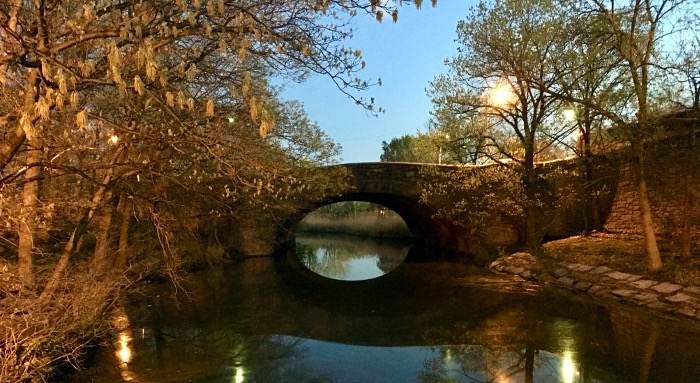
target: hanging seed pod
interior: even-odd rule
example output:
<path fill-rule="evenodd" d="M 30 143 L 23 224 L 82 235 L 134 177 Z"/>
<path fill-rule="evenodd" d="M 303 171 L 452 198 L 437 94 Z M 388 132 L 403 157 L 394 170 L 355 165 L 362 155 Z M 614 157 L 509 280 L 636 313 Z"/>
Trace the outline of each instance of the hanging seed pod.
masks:
<path fill-rule="evenodd" d="M 83 110 L 76 114 L 76 124 L 81 130 L 88 126 L 88 113 L 87 109 L 83 109 Z"/>
<path fill-rule="evenodd" d="M 213 117 L 214 115 L 214 104 L 212 99 L 208 99 L 206 105 L 206 115 L 210 117 Z"/>
<path fill-rule="evenodd" d="M 145 91 L 145 86 L 141 79 L 137 74 L 134 78 L 134 82 L 133 83 L 134 89 L 139 95 L 143 95 Z"/>
<path fill-rule="evenodd" d="M 169 107 L 173 107 L 174 105 L 174 95 L 170 92 L 166 92 L 166 103 Z"/>

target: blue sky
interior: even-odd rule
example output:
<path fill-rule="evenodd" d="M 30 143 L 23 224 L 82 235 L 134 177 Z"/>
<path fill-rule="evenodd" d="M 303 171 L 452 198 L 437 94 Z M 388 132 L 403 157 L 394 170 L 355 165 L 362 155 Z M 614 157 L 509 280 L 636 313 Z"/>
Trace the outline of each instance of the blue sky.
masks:
<path fill-rule="evenodd" d="M 301 84 L 289 84 L 280 96 L 285 100 L 297 99 L 302 102 L 310 118 L 318 123 L 333 140 L 341 144 L 343 148 L 342 158 L 345 163 L 378 161 L 381 153 L 381 141 L 426 130 L 425 123 L 430 118 L 431 103 L 424 90 L 434 77 L 446 71 L 444 60 L 457 54 L 456 33 L 457 22 L 467 15 L 469 7 L 474 4 L 475 0 L 439 0 L 436 7 L 432 8 L 429 1 L 424 1 L 420 11 L 410 4 L 400 7 L 398 22 L 393 24 L 389 15 L 380 23 L 370 17 L 358 17 L 354 29 L 354 38 L 345 45 L 361 51 L 367 67 L 359 74 L 361 78 L 382 79 L 383 85 L 374 87 L 364 93 L 365 98 L 375 97 L 376 106 L 388 110 L 378 117 L 368 116 L 367 112 L 339 91 L 330 79 L 316 76 Z"/>

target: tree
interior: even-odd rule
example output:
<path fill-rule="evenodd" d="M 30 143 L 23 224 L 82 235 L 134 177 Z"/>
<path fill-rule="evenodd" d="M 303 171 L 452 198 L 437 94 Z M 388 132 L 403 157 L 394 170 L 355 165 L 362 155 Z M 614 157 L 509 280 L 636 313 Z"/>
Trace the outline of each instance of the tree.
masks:
<path fill-rule="evenodd" d="M 438 156 L 437 147 L 433 148 L 433 144 L 428 136 L 419 134 L 415 136 L 407 134 L 401 137 L 392 139 L 389 143 L 382 141 L 382 153 L 380 157 L 380 161 L 385 162 L 403 162 L 426 163 L 434 163 L 438 162 Z"/>
<path fill-rule="evenodd" d="M 40 328 L 50 331 L 86 307 L 85 319 L 60 335 L 68 339 L 95 333 L 88 328 L 107 308 L 122 282 L 119 278 L 129 260 L 123 251 L 113 260 L 109 239 L 115 211 L 121 214 L 119 248 L 128 246 L 131 218 L 138 215 L 141 228 L 150 235 L 141 241 L 160 251 L 159 266 L 166 275 L 183 263 L 178 245 L 187 237 L 194 237 L 199 222 L 221 216 L 258 218 L 289 209 L 295 196 L 304 191 L 321 197 L 339 179 L 315 173 L 312 164 L 333 163 L 337 147 L 306 117 L 298 104 L 280 102 L 266 81 L 271 75 L 298 82 L 315 73 L 327 76 L 354 101 L 373 111 L 373 105 L 357 94 L 375 82 L 357 77 L 363 65 L 361 52 L 342 45 L 351 32 L 348 21 L 358 15 L 398 14 L 394 0 L 359 2 L 353 0 L 307 1 L 269 0 L 222 0 L 68 1 L 54 2 L 14 0 L 0 3 L 0 209 L 0 219 L 18 232 L 20 271 L 24 288 L 1 300 L 0 321 L 9 328 L 24 321 L 34 327 L 13 340 L 23 376 L 0 375 L 0 380 L 21 381 L 43 376 L 56 360 L 71 361 L 65 354 L 58 356 L 48 344 L 65 344 L 60 337 L 33 337 Z M 32 262 L 40 249 L 55 267 L 36 279 Z M 91 281 L 112 282 L 109 288 L 75 301 L 70 294 L 89 290 Z M 40 234 L 50 230 L 52 242 L 64 241 L 59 251 L 41 247 Z M 78 257 L 91 236 L 97 238 L 93 257 Z M 133 268 L 146 273 L 147 262 L 132 258 Z M 103 267 L 89 267 L 84 264 L 107 264 Z M 42 289 L 35 281 L 46 281 Z M 307 189 L 317 179 L 318 186 Z"/>
<path fill-rule="evenodd" d="M 116 136 L 123 144 L 106 147 L 101 140 L 100 151 L 93 153 L 106 168 L 120 167 L 121 156 L 135 155 L 136 149 L 125 150 L 128 134 L 140 138 L 170 137 L 155 153 L 163 154 L 155 163 L 168 160 L 178 141 L 201 138 L 194 134 L 215 120 L 215 114 L 230 108 L 246 112 L 259 134 L 264 136 L 273 130 L 275 105 L 265 102 L 271 98 L 257 91 L 266 87 L 255 84 L 273 73 L 300 82 L 312 72 L 330 77 L 342 92 L 370 110 L 372 105 L 357 97 L 354 91 L 366 89 L 372 84 L 355 76 L 363 65 L 360 51 L 343 47 L 341 43 L 351 32 L 346 19 L 361 13 L 398 15 L 393 1 L 362 3 L 345 0 L 292 2 L 281 0 L 258 0 L 250 2 L 227 0 L 205 3 L 198 0 L 173 2 L 161 0 L 88 3 L 72 0 L 56 3 L 12 1 L 0 4 L 0 81 L 2 88 L 0 167 L 3 183 L 26 177 L 22 190 L 27 206 L 20 230 L 20 260 L 23 279 L 31 286 L 31 264 L 35 207 L 30 204 L 39 199 L 37 183 L 48 162 L 83 144 L 88 130 L 92 141 Z M 140 124 L 145 110 L 156 107 L 166 118 L 159 123 Z M 128 111 L 113 104 L 133 97 L 139 98 Z M 216 156 L 212 140 L 199 142 L 208 155 Z M 102 178 L 112 183 L 106 186 L 93 176 L 97 192 L 115 183 L 112 177 Z M 100 195 L 92 203 L 91 212 L 109 201 Z M 17 155 L 25 144 L 30 150 L 18 160 Z M 120 175 L 134 177 L 137 171 L 131 168 Z M 236 163 L 258 166 L 253 158 Z M 159 127 L 152 136 L 141 129 Z M 75 172 L 85 174 L 92 172 L 74 168 Z M 253 181 L 237 178 L 250 186 Z M 50 138 L 61 137 L 60 145 Z"/>
<path fill-rule="evenodd" d="M 468 116 L 463 114 L 455 113 L 454 110 L 442 109 L 437 109 L 430 112 L 433 116 L 428 124 L 437 132 L 432 135 L 443 138 L 443 145 L 450 158 L 456 163 L 477 165 L 487 161 L 484 154 L 486 141 L 484 131 L 484 129 L 488 129 L 488 119 L 482 115 Z"/>
<path fill-rule="evenodd" d="M 559 80 L 555 84 L 542 85 L 543 91 L 549 92 L 555 89 L 560 92 L 564 101 L 566 122 L 573 124 L 572 131 L 577 131 L 572 142 L 564 142 L 581 160 L 583 164 L 584 195 L 583 200 L 585 207 L 583 216 L 585 232 L 594 229 L 602 229 L 602 224 L 598 211 L 598 204 L 594 186 L 595 180 L 592 157 L 594 153 L 606 152 L 605 145 L 610 142 L 608 128 L 612 123 L 604 114 L 589 105 L 594 101 L 606 110 L 622 113 L 632 96 L 625 84 L 627 74 L 617 57 L 608 53 L 605 45 L 600 44 L 599 36 L 591 32 L 587 24 L 578 22 L 582 16 L 574 11 L 565 14 L 570 20 L 567 24 L 572 28 L 567 34 L 570 39 L 570 44 L 564 48 L 566 53 L 558 62 L 553 63 L 557 72 L 561 73 Z M 582 104 L 571 100 L 575 99 L 585 100 Z M 563 2 L 565 8 L 569 3 Z"/>
<path fill-rule="evenodd" d="M 430 89 L 437 116 L 462 115 L 462 119 L 476 122 L 465 125 L 470 140 L 478 144 L 477 151 L 500 164 L 507 160 L 520 166 L 527 200 L 526 246 L 533 249 L 540 243 L 536 223 L 538 209 L 536 200 L 537 178 L 534 170 L 535 158 L 570 133 L 554 123 L 561 100 L 541 90 L 538 84 L 552 84 L 559 79 L 553 65 L 559 58 L 567 41 L 562 32 L 561 16 L 558 4 L 552 1 L 525 0 L 521 1 L 497 1 L 490 4 L 480 3 L 465 20 L 458 24 L 458 40 L 461 45 L 460 54 L 448 62 L 450 73 L 439 77 L 431 83 Z M 475 123 L 483 118 L 488 124 Z"/>
<path fill-rule="evenodd" d="M 700 36 L 698 32 L 698 18 L 696 14 L 688 23 L 686 29 L 678 35 L 676 46 L 666 57 L 666 66 L 675 82 L 675 87 L 670 81 L 667 85 L 666 94 L 670 110 L 680 109 L 681 121 L 677 121 L 685 128 L 689 126 L 689 121 L 693 126 L 685 132 L 691 134 L 689 149 L 685 157 L 687 165 L 679 196 L 682 201 L 683 206 L 681 218 L 681 254 L 687 257 L 691 256 L 693 215 L 698 197 L 698 191 L 694 186 L 697 182 L 697 172 L 695 164 L 698 163 L 698 155 L 697 138 L 698 128 L 697 121 L 700 121 Z"/>
<path fill-rule="evenodd" d="M 641 227 L 644 234 L 646 251 L 650 270 L 658 270 L 663 266 L 658 248 L 649 198 L 645 168 L 645 145 L 654 136 L 661 110 L 654 102 L 659 97 L 653 93 L 662 89 L 666 72 L 661 70 L 659 52 L 663 42 L 675 33 L 678 19 L 684 17 L 683 7 L 691 2 L 680 0 L 640 1 L 636 0 L 623 3 L 613 1 L 591 0 L 582 3 L 580 8 L 574 8 L 574 12 L 590 20 L 586 33 L 597 37 L 596 41 L 618 60 L 626 75 L 620 78 L 625 81 L 631 95 L 630 100 L 624 109 L 612 110 L 595 99 L 585 99 L 571 95 L 563 97 L 563 99 L 579 103 L 599 113 L 612 122 L 615 127 L 630 145 L 633 172 L 635 176 L 638 199 L 641 215 Z"/>

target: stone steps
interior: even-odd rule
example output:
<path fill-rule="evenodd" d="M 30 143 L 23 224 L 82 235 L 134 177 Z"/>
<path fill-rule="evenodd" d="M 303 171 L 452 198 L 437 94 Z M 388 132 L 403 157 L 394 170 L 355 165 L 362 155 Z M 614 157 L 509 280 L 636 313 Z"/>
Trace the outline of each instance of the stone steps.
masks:
<path fill-rule="evenodd" d="M 491 263 L 489 267 L 493 271 L 515 275 L 530 280 L 547 283 L 586 293 L 592 295 L 604 297 L 649 308 L 700 320 L 700 286 L 686 286 L 678 284 L 647 279 L 642 276 L 613 270 L 604 266 L 594 266 L 564 262 L 556 262 L 539 259 L 528 253 L 520 252 L 497 260 Z"/>

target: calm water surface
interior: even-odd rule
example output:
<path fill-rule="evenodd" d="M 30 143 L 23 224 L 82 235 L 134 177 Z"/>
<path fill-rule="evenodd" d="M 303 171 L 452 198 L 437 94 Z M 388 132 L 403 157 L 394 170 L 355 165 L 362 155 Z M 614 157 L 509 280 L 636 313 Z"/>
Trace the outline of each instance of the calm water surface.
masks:
<path fill-rule="evenodd" d="M 151 286 L 122 303 L 116 320 L 122 327 L 109 346 L 100 350 L 88 369 L 66 381 L 85 382 L 385 382 L 389 383 L 506 382 L 700 382 L 700 330 L 692 322 L 676 322 L 652 317 L 633 307 L 592 301 L 587 297 L 539 287 L 481 269 L 454 263 L 404 262 L 406 245 L 391 246 L 385 242 L 368 242 L 360 239 L 336 241 L 331 238 L 301 238 L 296 254 L 242 261 L 214 271 L 201 273 L 185 284 L 188 293 L 165 286 Z M 308 270 L 323 264 L 331 266 L 324 278 Z M 371 279 L 364 281 L 340 281 L 344 279 Z M 383 247 L 389 256 L 382 260 Z"/>
<path fill-rule="evenodd" d="M 296 255 L 305 266 L 312 271 L 322 276 L 338 280 L 351 281 L 373 279 L 391 272 L 403 262 L 409 251 L 410 245 L 407 241 L 379 239 L 370 239 L 354 236 L 330 235 L 312 235 L 311 234 L 296 237 Z"/>

